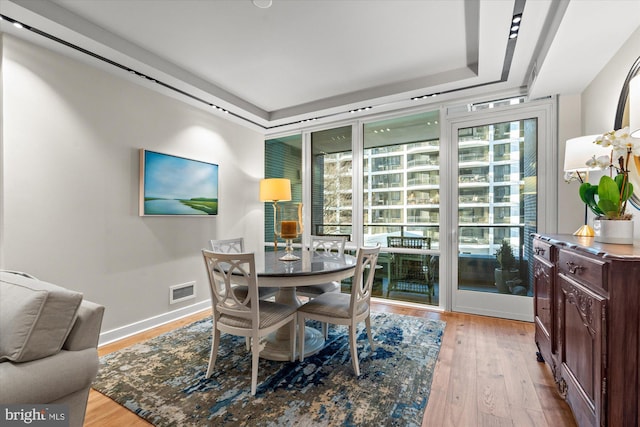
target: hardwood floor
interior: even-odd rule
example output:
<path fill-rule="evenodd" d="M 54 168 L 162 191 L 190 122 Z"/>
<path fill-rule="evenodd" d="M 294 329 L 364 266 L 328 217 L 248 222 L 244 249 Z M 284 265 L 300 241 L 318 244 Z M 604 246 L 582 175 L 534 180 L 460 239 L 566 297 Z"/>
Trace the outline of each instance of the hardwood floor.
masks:
<path fill-rule="evenodd" d="M 431 392 L 421 426 L 455 427 L 490 426 L 547 426 L 552 427 L 576 425 L 569 407 L 558 395 L 550 370 L 545 364 L 536 361 L 533 323 L 529 323 L 455 313 L 441 313 L 424 309 L 374 302 L 371 310 L 443 320 L 447 322 L 438 361 L 435 369 Z M 92 389 L 89 399 L 84 427 L 109 426 L 123 426 L 134 427 L 151 425 L 136 415 Z M 101 356 L 150 338 L 210 315 L 208 311 L 199 313 L 102 347 L 98 350 Z"/>

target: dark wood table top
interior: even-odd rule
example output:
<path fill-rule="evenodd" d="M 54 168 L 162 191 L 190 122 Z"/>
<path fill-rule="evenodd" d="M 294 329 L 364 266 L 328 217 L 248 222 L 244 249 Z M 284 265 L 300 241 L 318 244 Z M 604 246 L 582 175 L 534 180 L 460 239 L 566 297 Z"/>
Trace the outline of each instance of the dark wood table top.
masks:
<path fill-rule="evenodd" d="M 284 256 L 285 252 L 281 250 L 277 252 L 265 252 L 263 255 L 256 253 L 256 268 L 258 272 L 258 277 L 293 277 L 323 275 L 334 273 L 346 272 L 355 269 L 357 259 L 353 256 L 347 254 L 343 255 L 332 253 L 316 252 L 312 253 L 307 250 L 301 250 L 293 251 L 295 255 L 301 258 L 296 261 L 281 261 L 277 258 Z"/>

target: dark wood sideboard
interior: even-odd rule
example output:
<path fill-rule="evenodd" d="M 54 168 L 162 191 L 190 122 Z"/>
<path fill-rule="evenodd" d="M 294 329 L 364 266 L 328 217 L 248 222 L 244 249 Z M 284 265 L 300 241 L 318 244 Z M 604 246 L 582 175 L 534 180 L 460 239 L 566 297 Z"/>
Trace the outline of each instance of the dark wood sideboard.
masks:
<path fill-rule="evenodd" d="M 640 354 L 640 246 L 595 243 L 592 239 L 570 235 L 549 235 L 533 234 L 534 263 L 534 288 L 535 340 L 539 349 L 538 358 L 545 361 L 552 370 L 558 391 L 567 401 L 579 426 L 640 426 L 640 372 L 638 368 Z"/>

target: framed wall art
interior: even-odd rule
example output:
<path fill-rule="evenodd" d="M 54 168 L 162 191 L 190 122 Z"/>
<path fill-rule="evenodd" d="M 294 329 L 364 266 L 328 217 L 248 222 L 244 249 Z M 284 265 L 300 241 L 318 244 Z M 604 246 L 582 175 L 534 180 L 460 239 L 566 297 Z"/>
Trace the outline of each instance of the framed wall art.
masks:
<path fill-rule="evenodd" d="M 141 216 L 209 216 L 218 214 L 218 168 L 217 164 L 141 149 L 140 154 L 140 192 L 139 211 Z"/>

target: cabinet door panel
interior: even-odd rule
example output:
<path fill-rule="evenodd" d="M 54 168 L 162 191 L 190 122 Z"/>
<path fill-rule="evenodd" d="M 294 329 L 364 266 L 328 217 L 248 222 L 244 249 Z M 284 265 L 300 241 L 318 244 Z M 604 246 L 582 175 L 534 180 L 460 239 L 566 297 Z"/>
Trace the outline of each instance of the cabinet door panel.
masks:
<path fill-rule="evenodd" d="M 603 319 L 605 314 L 606 304 L 604 298 L 592 292 L 580 284 L 561 274 L 557 278 L 561 293 L 561 307 L 562 337 L 560 341 L 560 353 L 563 378 L 566 382 L 567 399 L 573 410 L 577 420 L 584 420 L 586 425 L 599 425 L 598 414 L 601 414 L 601 407 L 603 400 L 603 368 L 602 354 L 606 344 L 603 340 Z"/>
<path fill-rule="evenodd" d="M 553 313 L 554 293 L 554 267 L 542 258 L 537 256 L 534 259 L 534 307 L 536 328 L 535 335 L 536 341 L 541 355 L 549 364 L 555 376 L 555 363 L 552 358 L 556 351 L 554 321 Z"/>
<path fill-rule="evenodd" d="M 553 301 L 553 296 L 552 292 L 553 288 L 553 267 L 537 259 L 536 258 L 534 266 L 535 305 L 536 309 L 536 316 L 546 335 L 551 337 L 553 329 L 552 314 L 551 310 Z"/>
<path fill-rule="evenodd" d="M 580 384 L 582 389 L 590 400 L 594 401 L 595 352 L 597 352 L 594 332 L 585 324 L 583 315 L 575 299 L 567 298 L 565 306 L 565 338 L 564 342 L 565 346 L 565 353 L 564 364 L 568 367 Z"/>

